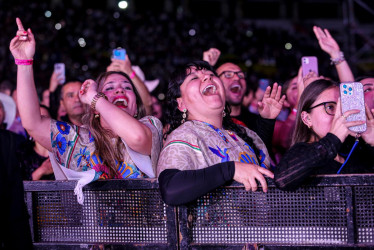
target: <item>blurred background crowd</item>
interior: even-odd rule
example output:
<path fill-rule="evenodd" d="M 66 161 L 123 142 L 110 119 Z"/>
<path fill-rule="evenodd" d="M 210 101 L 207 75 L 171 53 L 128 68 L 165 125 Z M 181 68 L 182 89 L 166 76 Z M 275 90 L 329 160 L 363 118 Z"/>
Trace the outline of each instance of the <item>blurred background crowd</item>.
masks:
<path fill-rule="evenodd" d="M 61 62 L 65 63 L 67 81 L 76 80 L 83 81 L 88 78 L 94 78 L 109 65 L 113 48 L 124 47 L 133 65 L 139 65 L 144 72 L 147 79 L 160 79 L 160 85 L 151 93 L 162 101 L 170 74 L 176 66 L 195 59 L 201 59 L 203 52 L 212 47 L 218 48 L 221 52 L 220 60 L 237 62 L 248 74 L 250 84 L 256 85 L 261 77 L 282 83 L 291 76 L 296 74 L 300 63 L 300 58 L 305 55 L 313 55 L 319 58 L 320 74 L 332 72 L 329 58 L 319 47 L 312 30 L 313 25 L 328 28 L 341 46 L 355 74 L 360 75 L 374 75 L 374 62 L 372 48 L 374 4 L 370 1 L 356 0 L 295 1 L 289 0 L 240 0 L 235 1 L 223 0 L 168 0 L 158 1 L 130 0 L 125 3 L 126 8 L 120 9 L 118 0 L 100 1 L 77 0 L 23 1 L 10 1 L 0 0 L 0 25 L 2 32 L 0 39 L 0 82 L 9 81 L 15 85 L 16 68 L 8 48 L 11 39 L 16 29 L 14 20 L 18 15 L 36 33 L 37 49 L 34 65 L 36 83 L 41 90 L 48 87 L 54 63 Z"/>

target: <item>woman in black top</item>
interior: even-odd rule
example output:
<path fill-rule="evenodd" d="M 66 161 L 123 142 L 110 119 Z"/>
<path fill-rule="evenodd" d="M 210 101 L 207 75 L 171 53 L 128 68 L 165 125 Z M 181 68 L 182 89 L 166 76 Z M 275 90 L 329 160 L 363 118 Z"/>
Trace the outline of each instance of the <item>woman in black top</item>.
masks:
<path fill-rule="evenodd" d="M 345 160 L 347 154 L 343 154 L 341 149 L 342 144 L 349 135 L 356 136 L 356 134 L 349 130 L 349 127 L 363 124 L 364 121 L 347 122 L 345 118 L 352 114 L 358 113 L 358 110 L 350 110 L 342 114 L 339 96 L 339 89 L 337 84 L 328 80 L 322 79 L 313 82 L 305 88 L 300 99 L 296 121 L 296 126 L 292 140 L 293 145 L 283 157 L 274 172 L 276 185 L 282 189 L 293 189 L 303 184 L 308 176 L 318 174 L 337 174 Z M 374 151 L 374 122 L 373 115 L 367 106 L 366 108 L 367 122 L 367 130 L 360 135 L 362 139 L 353 152 L 350 159 L 340 172 L 342 173 L 365 173 L 372 172 L 374 163 L 370 156 Z"/>

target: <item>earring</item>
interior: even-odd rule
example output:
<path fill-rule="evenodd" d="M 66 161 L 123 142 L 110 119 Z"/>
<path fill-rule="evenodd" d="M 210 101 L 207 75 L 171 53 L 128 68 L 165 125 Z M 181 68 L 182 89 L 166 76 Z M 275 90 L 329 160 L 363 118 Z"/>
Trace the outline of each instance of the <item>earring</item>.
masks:
<path fill-rule="evenodd" d="M 312 126 L 313 125 L 307 125 L 307 126 L 309 130 Z"/>
<path fill-rule="evenodd" d="M 226 113 L 224 109 L 222 112 L 222 117 L 225 117 L 226 115 Z"/>
<path fill-rule="evenodd" d="M 183 124 L 184 123 L 187 116 L 187 111 L 188 110 L 184 109 L 183 110 L 182 118 L 183 118 L 181 122 Z"/>
<path fill-rule="evenodd" d="M 132 117 L 137 118 L 138 114 L 137 113 Z"/>
<path fill-rule="evenodd" d="M 100 114 L 95 114 L 94 117 L 96 119 L 98 119 L 100 116 Z"/>

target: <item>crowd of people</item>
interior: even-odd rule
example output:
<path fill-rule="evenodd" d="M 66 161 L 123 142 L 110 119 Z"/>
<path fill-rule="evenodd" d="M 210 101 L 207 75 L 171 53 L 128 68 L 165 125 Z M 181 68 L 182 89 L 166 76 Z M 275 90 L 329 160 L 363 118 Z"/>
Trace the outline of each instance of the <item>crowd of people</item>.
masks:
<path fill-rule="evenodd" d="M 140 73 L 127 55 L 125 60 L 112 59 L 96 79 L 69 80 L 62 85 L 58 84 L 60 76 L 54 72 L 50 77 L 50 85 L 39 96 L 34 78 L 33 64 L 40 57 L 35 57 L 37 50 L 43 50 L 42 45 L 36 46 L 35 34 L 42 31 L 27 28 L 18 17 L 15 24 L 18 29 L 9 46 L 14 61 L 17 66 L 17 89 L 10 89 L 2 85 L 0 97 L 1 150 L 2 156 L 8 152 L 11 159 L 6 162 L 8 169 L 16 168 L 23 180 L 49 180 L 58 179 L 77 180 L 75 191 L 79 203 L 83 204 L 84 200 L 82 189 L 85 184 L 101 179 L 158 178 L 163 201 L 170 205 L 187 204 L 208 192 L 233 180 L 242 183 L 247 191 L 256 191 L 259 185 L 267 193 L 267 178 L 272 178 L 279 189 L 294 189 L 306 183 L 309 176 L 317 174 L 373 173 L 374 163 L 369 157 L 374 151 L 374 77 L 364 76 L 356 80 L 338 44 L 326 28 L 313 27 L 314 39 L 318 42 L 322 51 L 328 54 L 336 71 L 327 77 L 312 71 L 303 75 L 302 68 L 293 70 L 298 73 L 283 84 L 264 82 L 253 88 L 246 73 L 238 63 L 228 60 L 222 63 L 220 48 L 212 48 L 200 53 L 200 60 L 180 62 L 169 78 L 164 109 L 160 108 Z M 339 91 L 339 82 L 353 82 L 359 80 L 362 84 L 365 97 L 365 111 L 353 110 L 342 112 Z M 364 111 L 365 120 L 351 121 L 348 117 Z M 365 124 L 366 130 L 358 134 L 351 128 Z M 184 57 L 176 54 L 174 61 Z M 337 74 L 336 80 L 330 77 Z"/>

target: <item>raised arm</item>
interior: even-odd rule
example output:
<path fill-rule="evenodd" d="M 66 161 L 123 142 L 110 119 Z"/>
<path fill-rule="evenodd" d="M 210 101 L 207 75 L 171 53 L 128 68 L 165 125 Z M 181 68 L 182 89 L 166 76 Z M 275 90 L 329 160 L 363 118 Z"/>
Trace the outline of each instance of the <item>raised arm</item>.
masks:
<path fill-rule="evenodd" d="M 18 28 L 17 35 L 11 41 L 10 46 L 10 50 L 17 64 L 17 97 L 20 101 L 17 103 L 23 126 L 33 138 L 50 151 L 52 150 L 50 138 L 50 118 L 42 117 L 40 114 L 39 102 L 35 85 L 32 64 L 33 57 L 35 53 L 35 40 L 31 29 L 25 30 L 20 19 L 18 17 L 16 20 Z"/>
<path fill-rule="evenodd" d="M 322 50 L 329 54 L 333 64 L 335 65 L 339 78 L 340 82 L 347 82 L 354 81 L 354 77 L 352 72 L 347 62 L 344 57 L 344 54 L 342 53 L 338 44 L 335 40 L 331 35 L 327 29 L 321 29 L 320 27 L 314 26 L 313 29 L 320 46 Z"/>
<path fill-rule="evenodd" d="M 100 114 L 100 117 L 102 126 L 110 130 L 118 136 L 122 138 L 130 148 L 137 152 L 147 155 L 151 155 L 152 139 L 152 132 L 148 127 L 123 110 L 111 103 L 111 99 L 107 100 L 104 98 L 98 98 L 94 109 Z M 98 85 L 94 80 L 86 80 L 82 86 L 79 95 L 82 102 L 86 104 L 91 105 L 94 98 L 97 94 Z M 129 90 L 121 90 L 124 91 L 131 91 Z"/>

